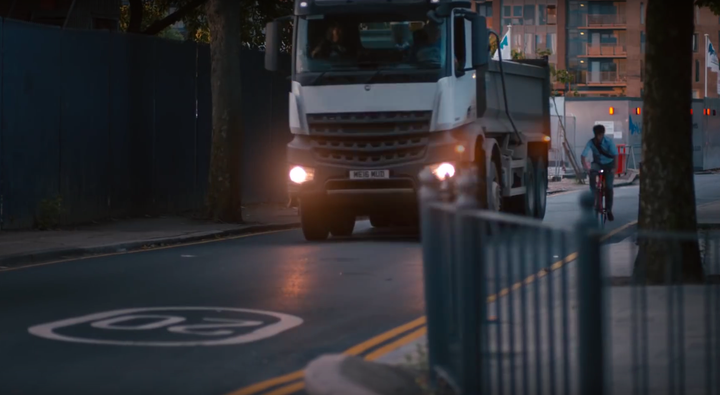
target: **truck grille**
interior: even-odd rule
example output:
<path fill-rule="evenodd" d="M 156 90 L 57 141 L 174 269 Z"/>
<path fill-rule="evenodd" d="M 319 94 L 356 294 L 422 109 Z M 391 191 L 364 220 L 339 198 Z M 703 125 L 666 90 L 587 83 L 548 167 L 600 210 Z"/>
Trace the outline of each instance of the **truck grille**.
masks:
<path fill-rule="evenodd" d="M 386 112 L 323 114 L 308 114 L 308 124 L 316 160 L 327 163 L 346 165 L 375 166 L 407 162 L 423 158 L 427 149 L 432 112 Z"/>

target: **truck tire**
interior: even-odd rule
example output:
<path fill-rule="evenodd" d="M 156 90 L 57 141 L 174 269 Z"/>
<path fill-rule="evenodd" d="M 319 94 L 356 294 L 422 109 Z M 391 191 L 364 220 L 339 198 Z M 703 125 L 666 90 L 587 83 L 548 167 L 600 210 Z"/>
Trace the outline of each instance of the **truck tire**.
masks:
<path fill-rule="evenodd" d="M 535 175 L 535 196 L 536 200 L 535 207 L 535 218 L 543 220 L 546 213 L 547 203 L 548 175 L 547 165 L 544 158 L 536 158 L 534 161 Z"/>
<path fill-rule="evenodd" d="M 338 213 L 330 222 L 329 226 L 330 232 L 333 236 L 338 237 L 342 237 L 351 236 L 354 230 L 356 219 L 355 215 L 341 214 Z"/>
<path fill-rule="evenodd" d="M 326 217 L 326 211 L 319 205 L 300 200 L 300 213 L 301 227 L 304 238 L 308 241 L 322 241 L 327 239 L 329 235 L 329 228 Z"/>
<path fill-rule="evenodd" d="M 500 174 L 496 165 L 494 161 L 491 161 L 489 171 L 492 178 L 492 182 L 489 186 L 488 197 L 488 209 L 491 211 L 499 212 L 504 209 L 503 205 L 502 190 Z"/>
<path fill-rule="evenodd" d="M 371 225 L 375 228 L 387 228 L 391 226 L 392 222 L 389 217 L 381 215 L 371 215 L 370 218 L 369 216 Z"/>
<path fill-rule="evenodd" d="M 536 171 L 533 163 L 531 160 L 527 160 L 526 164 L 524 185 L 526 186 L 526 193 L 523 195 L 513 196 L 508 199 L 508 212 L 519 215 L 531 217 L 535 217 L 537 206 L 537 186 Z"/>

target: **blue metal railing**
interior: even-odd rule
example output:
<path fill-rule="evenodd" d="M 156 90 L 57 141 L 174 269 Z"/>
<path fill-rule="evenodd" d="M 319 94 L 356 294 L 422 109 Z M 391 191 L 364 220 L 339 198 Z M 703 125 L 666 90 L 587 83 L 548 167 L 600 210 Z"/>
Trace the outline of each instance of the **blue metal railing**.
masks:
<path fill-rule="evenodd" d="M 719 394 L 720 344 L 720 288 L 712 276 L 720 274 L 720 233 L 705 232 L 700 241 L 705 283 L 702 293 L 684 283 L 693 273 L 686 268 L 693 242 L 698 243 L 698 235 L 667 234 L 640 232 L 635 236 L 639 244 L 652 243 L 651 258 L 638 255 L 636 242 L 615 243 L 611 246 L 602 246 L 608 236 L 598 229 L 593 210 L 593 197 L 588 193 L 581 198 L 582 216 L 575 225 L 567 228 L 552 226 L 533 219 L 480 210 L 475 199 L 477 177 L 471 173 L 458 174 L 453 185 L 437 181 L 432 174 L 425 172 L 421 176 L 422 187 L 420 191 L 429 359 L 433 379 L 446 381 L 459 394 L 643 394 L 656 393 L 658 386 L 669 389 L 670 394 Z M 614 278 L 610 269 L 619 262 L 635 268 L 628 278 Z M 665 260 L 664 285 L 648 285 L 650 277 L 658 277 L 659 258 Z M 626 248 L 627 260 L 608 250 L 618 246 Z M 649 361 L 652 350 L 665 359 Z M 692 351 L 699 340 L 703 349 Z"/>

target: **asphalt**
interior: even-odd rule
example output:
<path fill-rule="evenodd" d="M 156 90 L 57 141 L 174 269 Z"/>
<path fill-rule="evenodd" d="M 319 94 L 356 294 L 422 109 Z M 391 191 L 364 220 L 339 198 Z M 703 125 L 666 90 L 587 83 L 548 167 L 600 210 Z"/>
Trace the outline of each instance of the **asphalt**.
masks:
<path fill-rule="evenodd" d="M 351 239 L 306 244 L 298 230 L 129 254 L 114 255 L 0 272 L 0 394 L 225 394 L 254 383 L 299 370 L 320 354 L 339 352 L 423 315 L 421 251 L 416 237 L 401 231 L 375 232 L 365 220 Z M 546 223 L 560 226 L 570 226 L 579 217 L 578 192 L 550 196 Z M 616 188 L 615 222 L 608 224 L 607 230 L 618 229 L 636 220 L 638 187 Z M 700 175 L 695 177 L 699 205 L 720 199 L 720 175 Z M 155 310 L 119 311 L 115 310 L 159 308 Z"/>

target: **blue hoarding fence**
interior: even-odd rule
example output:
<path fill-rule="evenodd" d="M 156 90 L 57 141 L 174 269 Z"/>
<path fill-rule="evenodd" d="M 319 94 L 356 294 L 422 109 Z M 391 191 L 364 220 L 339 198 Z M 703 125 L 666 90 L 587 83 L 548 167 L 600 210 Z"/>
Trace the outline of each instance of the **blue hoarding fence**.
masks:
<path fill-rule="evenodd" d="M 2 43 L 0 104 L 0 224 L 2 229 L 21 229 L 34 227 L 44 204 L 62 199 L 61 223 L 80 223 L 111 217 L 182 212 L 202 208 L 207 187 L 212 133 L 212 121 L 210 52 L 207 45 L 105 31 L 72 30 L 11 20 L 0 20 L 0 39 Z M 285 201 L 285 167 L 284 148 L 290 137 L 287 127 L 287 97 L 289 82 L 264 70 L 262 54 L 243 50 L 242 68 L 245 139 L 245 161 L 244 199 L 250 202 Z"/>

